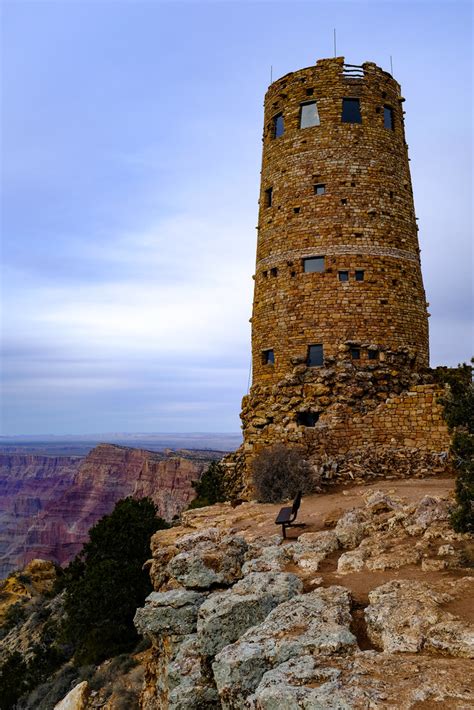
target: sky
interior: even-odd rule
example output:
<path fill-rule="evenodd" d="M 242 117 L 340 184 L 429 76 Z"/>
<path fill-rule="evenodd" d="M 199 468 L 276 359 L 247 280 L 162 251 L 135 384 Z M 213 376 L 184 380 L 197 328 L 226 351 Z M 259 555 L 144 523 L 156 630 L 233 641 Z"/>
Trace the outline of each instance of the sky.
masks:
<path fill-rule="evenodd" d="M 333 28 L 337 29 L 337 53 L 353 65 L 372 60 L 392 73 L 402 86 L 423 272 L 430 314 L 431 365 L 468 362 L 474 351 L 472 317 L 472 6 L 471 2 L 360 1 L 336 2 L 168 2 L 133 0 L 3 0 L 1 7 L 1 125 L 2 349 L 2 434 L 80 434 L 104 432 L 238 432 L 241 397 L 248 391 L 250 359 L 250 323 L 255 251 L 264 92 L 271 80 L 333 54 Z"/>

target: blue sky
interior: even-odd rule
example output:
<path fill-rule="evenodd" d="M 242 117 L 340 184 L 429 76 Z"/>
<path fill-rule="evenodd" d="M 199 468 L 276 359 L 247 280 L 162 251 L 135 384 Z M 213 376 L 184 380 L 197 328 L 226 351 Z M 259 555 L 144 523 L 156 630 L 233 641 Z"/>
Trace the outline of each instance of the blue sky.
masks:
<path fill-rule="evenodd" d="M 250 357 L 250 327 L 264 96 L 273 64 L 273 79 L 333 54 L 333 27 L 337 28 L 338 53 L 354 64 L 372 60 L 389 71 L 392 54 L 395 78 L 402 84 L 425 285 L 432 315 L 430 321 L 432 365 L 466 362 L 472 355 L 472 5 L 468 2 L 151 2 L 115 0 L 2 1 L 2 146 L 3 434 L 187 431 L 238 431 L 241 396 L 247 391 Z"/>

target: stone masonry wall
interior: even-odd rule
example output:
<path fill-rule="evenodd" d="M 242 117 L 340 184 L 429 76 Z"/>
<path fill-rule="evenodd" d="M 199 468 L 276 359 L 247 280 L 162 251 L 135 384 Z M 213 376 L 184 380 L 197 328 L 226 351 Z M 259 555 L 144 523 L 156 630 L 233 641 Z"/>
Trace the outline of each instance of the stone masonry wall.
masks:
<path fill-rule="evenodd" d="M 428 366 L 428 342 L 427 307 L 421 274 L 417 231 L 403 121 L 402 99 L 399 85 L 391 76 L 371 63 L 364 63 L 359 78 L 347 77 L 343 58 L 320 60 L 316 65 L 287 75 L 271 85 L 265 98 L 265 110 L 255 289 L 252 322 L 253 383 L 275 383 L 291 371 L 293 358 L 306 359 L 309 344 L 322 344 L 325 358 L 335 355 L 340 344 L 350 340 L 366 341 L 373 349 L 407 347 L 413 348 L 418 367 Z M 342 98 L 359 98 L 362 123 L 341 122 Z M 316 100 L 320 124 L 300 129 L 301 104 Z M 324 271 L 313 273 L 304 271 L 303 258 L 324 256 Z M 281 113 L 284 123 L 284 134 L 274 137 L 274 119 Z M 384 106 L 392 110 L 393 130 L 384 126 Z M 265 364 L 263 353 L 267 350 L 274 350 L 274 362 Z M 338 271 L 349 271 L 349 281 L 339 281 Z M 324 194 L 315 194 L 315 185 L 324 185 Z M 363 280 L 355 281 L 355 270 L 363 272 Z"/>

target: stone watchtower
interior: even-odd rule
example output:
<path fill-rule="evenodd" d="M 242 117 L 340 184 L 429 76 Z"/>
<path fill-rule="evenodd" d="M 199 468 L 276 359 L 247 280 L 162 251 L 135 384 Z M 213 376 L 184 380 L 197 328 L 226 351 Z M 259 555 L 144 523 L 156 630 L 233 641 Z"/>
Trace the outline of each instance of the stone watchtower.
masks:
<path fill-rule="evenodd" d="M 340 346 L 350 340 L 359 342 L 351 354 L 360 366 L 378 359 L 381 347 L 393 350 L 401 346 L 413 348 L 418 366 L 428 366 L 428 320 L 420 264 L 417 231 L 404 126 L 400 85 L 388 74 L 370 62 L 360 67 L 348 67 L 342 58 L 319 60 L 315 66 L 292 73 L 274 82 L 266 93 L 255 290 L 252 322 L 253 384 L 279 381 L 293 370 L 295 362 L 306 362 L 311 366 L 322 366 L 328 357 L 336 357 Z"/>
<path fill-rule="evenodd" d="M 344 471 L 344 462 L 368 449 L 386 462 L 388 450 L 416 450 L 422 456 L 447 450 L 449 440 L 429 372 L 428 311 L 421 274 L 419 250 L 400 89 L 391 75 L 369 62 L 357 67 L 344 64 L 344 58 L 318 60 L 316 65 L 289 74 L 271 84 L 266 95 L 252 333 L 253 385 L 242 403 L 244 444 L 227 464 L 239 468 L 245 481 L 252 458 L 262 448 L 278 442 L 302 445 L 315 465 L 331 460 L 331 471 Z"/>

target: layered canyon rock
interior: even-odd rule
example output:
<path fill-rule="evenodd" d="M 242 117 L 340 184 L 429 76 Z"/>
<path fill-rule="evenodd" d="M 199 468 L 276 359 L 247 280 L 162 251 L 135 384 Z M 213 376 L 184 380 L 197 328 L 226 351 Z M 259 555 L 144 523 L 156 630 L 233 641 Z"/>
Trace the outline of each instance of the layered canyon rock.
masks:
<path fill-rule="evenodd" d="M 210 461 L 188 459 L 178 455 L 158 453 L 118 446 L 103 444 L 93 449 L 84 459 L 10 454 L 1 456 L 0 486 L 2 493 L 0 548 L 0 571 L 3 577 L 37 557 L 65 564 L 77 554 L 86 540 L 89 529 L 104 515 L 110 513 L 117 501 L 128 496 L 139 498 L 148 496 L 156 503 L 160 515 L 169 521 L 189 504 L 195 495 L 192 482 L 198 480 Z"/>

